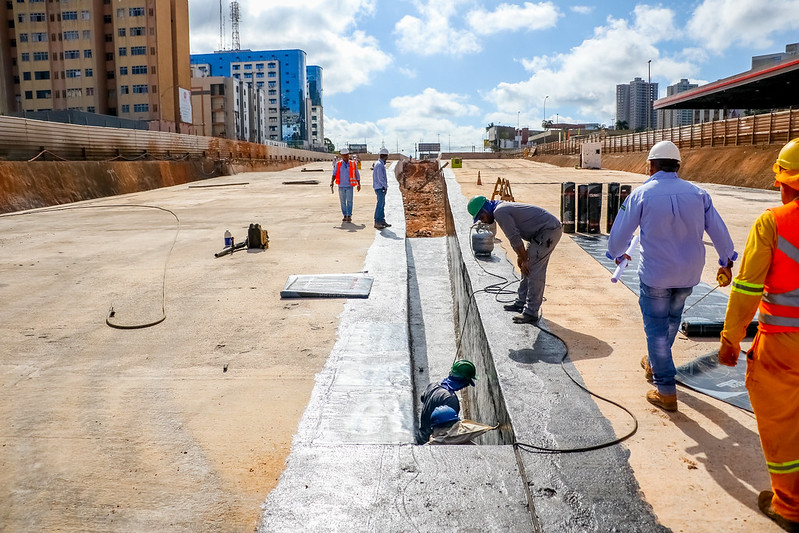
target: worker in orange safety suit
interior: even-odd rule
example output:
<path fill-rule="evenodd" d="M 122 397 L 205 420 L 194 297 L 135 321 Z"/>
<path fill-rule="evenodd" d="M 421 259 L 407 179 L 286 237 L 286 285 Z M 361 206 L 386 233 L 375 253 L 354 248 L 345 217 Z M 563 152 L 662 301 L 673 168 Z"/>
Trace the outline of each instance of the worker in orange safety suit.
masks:
<path fill-rule="evenodd" d="M 771 480 L 772 490 L 762 491 L 757 500 L 761 511 L 787 531 L 799 532 L 799 137 L 783 147 L 773 168 L 777 178 L 774 185 L 780 187 L 782 206 L 769 209 L 756 220 L 748 236 L 738 276 L 733 280 L 718 357 L 721 364 L 735 366 L 739 358 L 740 343 L 755 312 L 759 311 L 758 331 L 746 356 L 746 384 L 756 419 L 761 442 Z"/>

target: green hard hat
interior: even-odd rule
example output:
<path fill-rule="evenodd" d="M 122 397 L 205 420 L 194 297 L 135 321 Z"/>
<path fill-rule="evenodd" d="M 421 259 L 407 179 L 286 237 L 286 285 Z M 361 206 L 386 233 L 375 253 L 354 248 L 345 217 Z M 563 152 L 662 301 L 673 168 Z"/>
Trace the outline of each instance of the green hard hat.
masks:
<path fill-rule="evenodd" d="M 467 211 L 476 219 L 477 215 L 482 208 L 488 200 L 485 196 L 476 196 L 469 201 L 467 205 Z"/>
<path fill-rule="evenodd" d="M 469 380 L 476 379 L 476 371 L 475 367 L 473 363 L 467 360 L 459 360 L 454 362 L 452 366 L 450 371 L 450 375 L 460 378 Z"/>

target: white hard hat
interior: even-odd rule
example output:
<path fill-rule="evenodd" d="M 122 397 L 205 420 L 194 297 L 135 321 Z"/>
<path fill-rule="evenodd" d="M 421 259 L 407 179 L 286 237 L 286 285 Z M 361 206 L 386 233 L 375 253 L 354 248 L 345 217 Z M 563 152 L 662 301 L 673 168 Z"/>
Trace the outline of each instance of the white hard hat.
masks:
<path fill-rule="evenodd" d="M 348 155 L 349 153 L 349 149 L 346 147 L 345 147 L 341 149 L 340 152 L 341 155 Z"/>
<path fill-rule="evenodd" d="M 383 148 L 379 151 L 379 155 L 388 155 L 389 153 L 388 149 L 384 148 Z"/>
<path fill-rule="evenodd" d="M 682 161 L 678 147 L 671 141 L 660 141 L 653 146 L 650 151 L 647 160 L 666 159 L 671 160 Z"/>

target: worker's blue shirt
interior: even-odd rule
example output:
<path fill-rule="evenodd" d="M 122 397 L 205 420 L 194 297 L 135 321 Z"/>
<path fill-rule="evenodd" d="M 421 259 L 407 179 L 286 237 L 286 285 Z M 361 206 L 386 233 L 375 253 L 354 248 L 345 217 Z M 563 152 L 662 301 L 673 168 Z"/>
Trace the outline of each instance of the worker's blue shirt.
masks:
<path fill-rule="evenodd" d="M 373 189 L 386 189 L 388 185 L 386 168 L 384 163 L 382 159 L 378 159 L 378 160 L 374 166 L 372 178 L 373 184 Z"/>
<path fill-rule="evenodd" d="M 640 281 L 653 288 L 677 288 L 692 287 L 699 283 L 705 260 L 704 232 L 708 233 L 719 256 L 719 264 L 723 266 L 737 257 L 733 243 L 725 224 L 716 210 L 708 193 L 699 187 L 679 178 L 676 173 L 659 171 L 653 175 L 640 187 L 634 190 L 621 207 L 609 235 L 607 256 L 614 259 L 622 256 L 628 247 L 635 230 L 640 226 L 641 260 L 638 269 Z"/>

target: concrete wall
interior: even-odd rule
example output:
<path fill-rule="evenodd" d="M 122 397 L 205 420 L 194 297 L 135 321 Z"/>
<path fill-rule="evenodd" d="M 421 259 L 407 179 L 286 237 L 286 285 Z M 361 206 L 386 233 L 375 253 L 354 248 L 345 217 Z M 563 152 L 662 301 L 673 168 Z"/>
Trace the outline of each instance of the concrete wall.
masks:
<path fill-rule="evenodd" d="M 447 237 L 447 249 L 456 315 L 456 330 L 463 333 L 459 339 L 462 357 L 471 360 L 477 368 L 479 377 L 474 388 L 469 387 L 463 392 L 465 418 L 500 425 L 499 430 L 488 432 L 477 440 L 482 445 L 511 445 L 515 440 L 512 424 L 505 407 L 501 384 L 498 379 L 492 352 L 485 333 L 477 304 L 472 294 L 473 290 L 470 276 L 466 271 L 449 201 L 449 196 L 447 192 L 445 206 Z M 445 192 L 447 184 L 444 180 Z"/>

